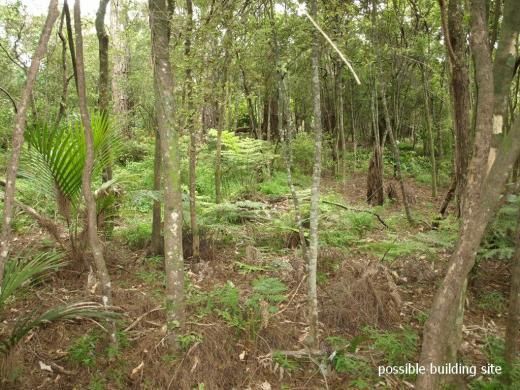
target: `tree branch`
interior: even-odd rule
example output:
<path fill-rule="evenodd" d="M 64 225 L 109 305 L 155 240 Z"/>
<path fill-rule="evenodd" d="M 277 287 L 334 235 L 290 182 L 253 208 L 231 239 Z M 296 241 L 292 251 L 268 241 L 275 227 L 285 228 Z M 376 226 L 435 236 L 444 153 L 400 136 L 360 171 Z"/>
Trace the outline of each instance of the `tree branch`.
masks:
<path fill-rule="evenodd" d="M 18 111 L 17 105 L 15 100 L 14 99 L 9 93 L 7 90 L 1 87 L 0 86 L 0 91 L 1 91 L 8 97 L 12 104 L 14 109 L 14 112 L 17 113 Z"/>

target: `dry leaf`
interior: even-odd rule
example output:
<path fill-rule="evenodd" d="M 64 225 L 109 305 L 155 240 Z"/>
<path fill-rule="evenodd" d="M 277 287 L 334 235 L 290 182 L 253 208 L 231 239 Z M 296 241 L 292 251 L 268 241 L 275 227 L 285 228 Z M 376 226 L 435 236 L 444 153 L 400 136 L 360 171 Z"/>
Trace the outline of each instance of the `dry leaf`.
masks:
<path fill-rule="evenodd" d="M 44 363 L 45 362 L 39 361 L 39 366 L 41 370 L 50 372 L 52 373 L 53 371 L 51 366 Z"/>
<path fill-rule="evenodd" d="M 141 361 L 141 363 L 133 369 L 132 368 L 131 377 L 133 377 L 138 373 L 143 370 L 144 366 L 144 361 Z"/>

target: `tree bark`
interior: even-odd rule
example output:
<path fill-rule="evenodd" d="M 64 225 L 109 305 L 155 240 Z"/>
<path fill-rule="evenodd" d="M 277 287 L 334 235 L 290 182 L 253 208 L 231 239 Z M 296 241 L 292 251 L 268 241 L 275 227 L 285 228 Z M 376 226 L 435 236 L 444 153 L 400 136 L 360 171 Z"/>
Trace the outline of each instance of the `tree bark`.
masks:
<path fill-rule="evenodd" d="M 469 165 L 465 202 L 459 240 L 451 257 L 446 276 L 436 294 L 429 317 L 425 325 L 420 363 L 428 369 L 430 364 L 439 365 L 448 363 L 454 356 L 449 352 L 458 346 L 449 345 L 453 340 L 451 334 L 456 327 L 456 323 L 460 314 L 460 303 L 464 295 L 467 276 L 474 264 L 477 251 L 488 223 L 495 214 L 508 177 L 520 153 L 520 120 L 517 118 L 510 131 L 503 139 L 489 174 L 486 176 L 481 173 L 486 171 L 493 126 L 494 88 L 492 66 L 488 41 L 485 0 L 473 0 L 471 4 L 472 24 L 471 44 L 475 62 L 476 81 L 478 86 L 478 92 L 476 112 L 476 128 L 474 152 Z M 439 388 L 440 377 L 429 372 L 418 377 L 416 388 L 421 389 L 434 389 Z"/>
<path fill-rule="evenodd" d="M 318 306 L 317 293 L 317 284 L 316 280 L 317 276 L 318 240 L 319 216 L 320 188 L 321 168 L 322 140 L 322 121 L 320 87 L 320 72 L 319 68 L 320 54 L 320 42 L 318 30 L 314 30 L 313 35 L 311 61 L 312 61 L 312 87 L 313 109 L 313 124 L 315 136 L 314 163 L 312 179 L 310 213 L 309 261 L 308 266 L 308 310 L 309 334 L 307 340 L 307 344 L 314 349 L 318 348 L 319 342 Z M 309 7 L 311 17 L 317 20 L 317 0 L 309 0 Z"/>
<path fill-rule="evenodd" d="M 367 182 L 367 203 L 371 205 L 382 205 L 384 201 L 383 163 L 382 152 L 382 147 L 380 137 L 380 132 L 378 120 L 377 99 L 377 86 L 375 86 L 371 104 L 372 120 L 372 125 L 374 138 L 373 143 L 373 153 L 369 163 Z"/>
<path fill-rule="evenodd" d="M 513 0 L 504 0 L 503 21 L 501 25 L 498 45 L 493 66 L 494 88 L 495 96 L 493 122 L 493 135 L 488 164 L 490 168 L 496 156 L 497 148 L 504 130 L 504 125 L 510 86 L 514 75 L 514 71 L 517 54 L 518 39 L 520 28 L 520 8 L 517 1 Z"/>
<path fill-rule="evenodd" d="M 159 255 L 164 253 L 162 234 L 162 222 L 161 201 L 158 199 L 154 199 L 152 214 L 152 229 L 150 250 L 152 254 Z M 154 175 L 153 190 L 157 193 L 159 193 L 161 189 L 161 178 L 162 174 L 161 163 L 161 145 L 159 132 L 156 128 L 157 123 L 156 114 L 154 111 L 153 117 L 155 132 L 154 166 Z"/>
<path fill-rule="evenodd" d="M 215 201 L 217 204 L 222 202 L 222 163 L 221 159 L 222 143 L 222 134 L 225 124 L 227 94 L 227 90 L 229 57 L 229 47 L 231 43 L 231 33 L 228 27 L 224 36 L 224 62 L 222 71 L 221 90 L 221 98 L 219 118 L 217 132 L 215 166 Z"/>
<path fill-rule="evenodd" d="M 190 222 L 192 237 L 192 257 L 196 259 L 200 257 L 200 242 L 196 211 L 196 176 L 197 138 L 196 131 L 194 127 L 194 117 L 195 113 L 193 99 L 193 82 L 192 69 L 191 38 L 193 30 L 193 7 L 192 0 L 186 0 L 187 19 L 185 47 L 185 58 L 187 63 L 185 76 L 186 80 L 187 125 L 190 137 L 189 154 L 189 191 L 190 213 Z"/>
<path fill-rule="evenodd" d="M 385 121 L 392 148 L 396 166 L 396 174 L 400 187 L 404 209 L 408 223 L 411 225 L 414 223 L 409 206 L 403 178 L 402 176 L 400 154 L 398 146 L 394 137 L 390 116 L 388 111 L 386 95 L 384 90 L 382 90 L 381 93 L 384 113 Z"/>
<path fill-rule="evenodd" d="M 162 157 L 163 174 L 164 220 L 164 256 L 166 276 L 166 295 L 167 339 L 170 347 L 175 348 L 177 344 L 176 336 L 178 331 L 183 328 L 185 318 L 184 309 L 184 278 L 182 240 L 182 198 L 180 176 L 180 165 L 179 134 L 175 127 L 174 114 L 173 77 L 169 55 L 170 29 L 170 14 L 167 0 L 149 0 L 149 12 L 154 72 L 155 108 L 157 117 Z"/>
<path fill-rule="evenodd" d="M 443 28 L 449 62 L 450 62 L 451 76 L 450 92 L 452 97 L 453 111 L 453 120 L 455 135 L 455 176 L 454 180 L 455 186 L 454 193 L 456 201 L 457 216 L 461 217 L 464 202 L 463 195 L 465 192 L 468 163 L 471 156 L 471 152 L 469 136 L 470 122 L 469 66 L 466 53 L 467 49 L 466 38 L 467 34 L 464 28 L 464 5 L 460 1 L 454 0 L 449 0 L 447 16 L 445 7 L 444 0 L 440 0 L 441 12 L 443 20 L 448 19 L 443 24 Z M 446 197 L 448 201 L 451 199 L 450 194 L 452 193 L 451 188 Z"/>
<path fill-rule="evenodd" d="M 59 15 L 58 4 L 58 0 L 51 0 L 49 4 L 48 11 L 44 26 L 36 49 L 32 57 L 30 66 L 27 72 L 27 77 L 20 101 L 17 106 L 17 111 L 15 117 L 15 125 L 12 138 L 12 150 L 7 164 L 6 181 L 4 196 L 4 208 L 2 218 L 2 229 L 0 237 L 0 287 L 2 283 L 5 265 L 9 255 L 11 234 L 11 225 L 13 214 L 15 199 L 15 190 L 16 176 L 18 171 L 20 154 L 24 139 L 24 133 L 26 125 L 27 110 L 31 100 L 32 92 L 41 61 L 46 52 L 49 39 L 54 25 Z"/>
<path fill-rule="evenodd" d="M 128 18 L 125 0 L 112 0 L 111 6 L 110 21 L 111 38 L 113 50 L 112 87 L 112 93 L 113 107 L 115 116 L 118 120 L 121 132 L 129 138 L 131 137 L 128 114 L 129 114 L 128 78 L 130 55 L 127 38 L 125 34 L 125 28 L 127 28 Z"/>
<path fill-rule="evenodd" d="M 108 54 L 109 42 L 109 37 L 105 28 L 105 16 L 109 0 L 100 0 L 98 10 L 96 14 L 95 23 L 96 32 L 98 40 L 99 66 L 98 95 L 98 109 L 102 115 L 108 115 L 108 111 L 110 99 L 109 90 L 109 58 Z"/>
<path fill-rule="evenodd" d="M 430 159 L 432 167 L 432 197 L 436 198 L 437 194 L 437 172 L 435 150 L 434 138 L 433 134 L 431 113 L 427 82 L 424 68 L 425 67 L 421 66 L 423 86 L 423 92 L 425 108 L 426 120 L 428 136 L 428 146 L 430 154 Z"/>
<path fill-rule="evenodd" d="M 78 85 L 78 94 L 81 119 L 85 134 L 86 158 L 82 178 L 82 188 L 87 210 L 87 220 L 88 240 L 92 253 L 98 277 L 101 283 L 102 301 L 105 307 L 112 306 L 112 290 L 110 277 L 107 269 L 103 252 L 103 246 L 98 236 L 97 225 L 97 220 L 96 203 L 91 186 L 92 174 L 94 163 L 94 143 L 93 134 L 87 104 L 85 75 L 83 53 L 83 45 L 80 8 L 80 0 L 76 0 L 74 7 L 74 26 L 76 38 L 76 70 Z M 113 323 L 111 338 L 113 343 L 117 342 L 115 328 L 115 323 Z"/>

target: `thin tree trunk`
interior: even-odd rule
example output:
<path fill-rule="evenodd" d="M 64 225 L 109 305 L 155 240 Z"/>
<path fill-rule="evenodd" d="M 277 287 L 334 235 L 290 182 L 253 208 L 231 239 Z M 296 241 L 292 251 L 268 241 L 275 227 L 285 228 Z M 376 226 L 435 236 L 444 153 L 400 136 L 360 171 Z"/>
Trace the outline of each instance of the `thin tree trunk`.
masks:
<path fill-rule="evenodd" d="M 320 54 L 320 41 L 318 31 L 314 30 L 313 34 L 312 51 L 311 59 L 312 63 L 312 88 L 315 142 L 314 157 L 314 163 L 312 179 L 310 213 L 310 225 L 308 275 L 308 310 L 309 334 L 307 340 L 307 344 L 312 348 L 317 349 L 319 345 L 318 301 L 317 298 L 317 287 L 316 280 L 317 276 L 318 240 L 320 189 L 321 167 L 322 141 L 322 120 L 320 90 L 320 72 L 319 68 Z M 317 0 L 309 0 L 310 16 L 317 20 Z"/>
<path fill-rule="evenodd" d="M 44 26 L 36 49 L 31 60 L 31 64 L 27 73 L 27 77 L 20 101 L 17 106 L 17 111 L 15 117 L 15 125 L 12 138 L 12 150 L 7 164 L 6 181 L 4 196 L 4 207 L 2 219 L 2 229 L 0 237 L 0 290 L 1 288 L 5 265 L 9 256 L 11 233 L 11 225 L 13 214 L 15 199 L 15 190 L 16 176 L 18 171 L 20 154 L 24 139 L 24 133 L 26 124 L 27 110 L 31 100 L 32 92 L 41 61 L 46 52 L 49 39 L 54 25 L 59 15 L 58 4 L 58 0 L 51 0 L 49 4 L 48 11 Z"/>
<path fill-rule="evenodd" d="M 55 124 L 57 128 L 66 112 L 66 107 L 69 79 L 67 75 L 67 42 L 65 37 L 63 34 L 63 27 L 65 12 L 62 10 L 58 32 L 58 36 L 61 42 L 62 48 L 61 58 L 62 72 L 62 93 L 60 101 L 60 105 Z"/>
<path fill-rule="evenodd" d="M 187 20 L 185 47 L 185 56 L 187 64 L 186 69 L 186 89 L 187 111 L 188 116 L 187 121 L 188 130 L 190 135 L 189 156 L 189 190 L 190 212 L 190 221 L 192 236 L 192 257 L 196 259 L 200 257 L 200 243 L 199 232 L 196 213 L 196 159 L 197 155 L 196 144 L 197 140 L 196 133 L 194 126 L 194 117 L 195 113 L 193 101 L 193 81 L 191 64 L 192 60 L 191 49 L 191 37 L 193 29 L 193 7 L 192 0 L 186 0 Z"/>
<path fill-rule="evenodd" d="M 384 200 L 383 164 L 379 125 L 378 121 L 377 98 L 377 86 L 375 86 L 372 98 L 372 105 L 371 109 L 372 113 L 372 125 L 374 137 L 373 148 L 373 153 L 369 162 L 369 166 L 367 178 L 367 202 L 371 205 L 383 205 Z"/>
<path fill-rule="evenodd" d="M 403 204 L 407 220 L 410 225 L 414 223 L 409 206 L 406 192 L 404 182 L 401 171 L 401 167 L 400 152 L 395 140 L 392 127 L 387 105 L 386 95 L 384 89 L 381 92 L 385 121 L 393 152 L 396 166 L 396 175 L 400 186 Z"/>
<path fill-rule="evenodd" d="M 78 84 L 78 93 L 81 118 L 85 134 L 86 158 L 82 178 L 82 185 L 87 211 L 87 218 L 88 240 L 92 253 L 98 277 L 101 283 L 102 301 L 105 307 L 112 306 L 112 290 L 110 277 L 106 265 L 103 252 L 103 247 L 98 235 L 97 226 L 96 203 L 91 186 L 92 174 L 94 163 L 94 143 L 93 134 L 87 104 L 85 76 L 83 54 L 83 45 L 80 8 L 80 0 L 76 0 L 74 7 L 74 26 L 76 37 L 76 69 Z M 113 323 L 111 337 L 113 343 L 116 343 L 116 331 L 114 321 Z"/>
<path fill-rule="evenodd" d="M 423 92 L 425 107 L 426 120 L 428 136 L 428 146 L 430 154 L 430 159 L 432 166 L 432 197 L 436 198 L 437 194 L 437 172 L 435 150 L 434 138 L 433 134 L 431 113 L 427 82 L 424 67 L 421 67 L 422 72 Z"/>
<path fill-rule="evenodd" d="M 151 243 L 150 248 L 152 254 L 157 255 L 163 254 L 164 252 L 162 233 L 162 224 L 161 201 L 157 199 L 154 199 L 153 204 Z M 162 174 L 161 169 L 161 144 L 159 131 L 156 129 L 157 121 L 155 110 L 154 109 L 153 118 L 153 127 L 155 131 L 154 167 L 154 173 L 153 190 L 157 193 L 159 193 L 161 189 L 161 178 Z"/>
<path fill-rule="evenodd" d="M 222 132 L 225 125 L 225 119 L 227 95 L 228 70 L 229 58 L 229 47 L 231 40 L 230 30 L 228 29 L 225 34 L 224 39 L 224 58 L 223 73 L 221 83 L 221 92 L 222 96 L 221 99 L 219 119 L 217 131 L 215 166 L 215 200 L 217 204 L 222 202 L 222 163 L 221 159 L 222 145 Z"/>
<path fill-rule="evenodd" d="M 347 180 L 346 173 L 346 153 L 347 155 L 346 146 L 346 138 L 344 120 L 344 91 L 342 75 L 342 71 L 343 67 L 340 65 L 338 75 L 338 114 L 339 130 L 339 134 L 341 145 L 341 171 L 342 183 L 345 188 Z"/>
<path fill-rule="evenodd" d="M 150 26 L 152 34 L 152 52 L 154 71 L 155 111 L 156 109 L 162 157 L 163 174 L 164 220 L 164 256 L 166 276 L 166 295 L 167 337 L 168 343 L 173 350 L 177 345 L 177 332 L 183 328 L 185 319 L 184 306 L 184 278 L 182 242 L 182 197 L 180 175 L 180 164 L 179 135 L 175 127 L 174 113 L 173 76 L 169 56 L 170 28 L 170 4 L 165 0 L 149 0 L 149 10 Z"/>

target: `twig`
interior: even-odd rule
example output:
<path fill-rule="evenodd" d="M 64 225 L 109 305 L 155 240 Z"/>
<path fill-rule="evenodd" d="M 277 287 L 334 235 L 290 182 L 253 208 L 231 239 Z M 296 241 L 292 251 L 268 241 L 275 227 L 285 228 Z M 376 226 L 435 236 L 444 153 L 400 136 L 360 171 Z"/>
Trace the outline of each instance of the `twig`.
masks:
<path fill-rule="evenodd" d="M 353 75 L 358 85 L 362 85 L 357 75 L 349 61 L 348 61 L 344 55 L 338 48 L 335 44 L 329 37 L 306 11 L 303 11 L 304 15 L 309 19 L 314 26 L 325 38 L 328 42 L 338 54 L 345 64 L 346 64 Z"/>
<path fill-rule="evenodd" d="M 346 206 L 342 204 L 337 203 L 325 200 L 322 200 L 322 204 L 323 203 L 336 206 L 349 211 L 359 212 L 363 212 L 368 213 L 376 217 L 379 221 L 384 227 L 388 228 L 388 226 L 382 218 L 376 213 L 369 210 L 362 209 L 358 209 Z"/>
<path fill-rule="evenodd" d="M 13 106 L 15 114 L 16 113 L 18 112 L 17 104 L 13 97 L 10 94 L 7 90 L 1 87 L 0 86 L 0 91 L 2 91 L 8 98 L 11 102 Z"/>
<path fill-rule="evenodd" d="M 143 318 L 152 313 L 158 311 L 162 309 L 162 306 L 159 306 L 143 314 L 137 318 L 134 322 L 124 329 L 124 332 L 127 332 L 134 328 Z"/>
<path fill-rule="evenodd" d="M 306 279 L 307 275 L 304 275 L 288 302 L 286 306 L 281 310 L 271 315 L 270 318 L 272 318 L 280 314 L 286 310 L 290 305 L 294 299 L 300 288 L 305 279 Z"/>

